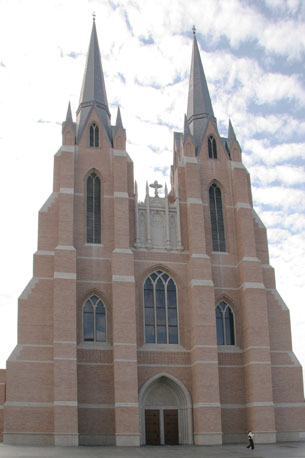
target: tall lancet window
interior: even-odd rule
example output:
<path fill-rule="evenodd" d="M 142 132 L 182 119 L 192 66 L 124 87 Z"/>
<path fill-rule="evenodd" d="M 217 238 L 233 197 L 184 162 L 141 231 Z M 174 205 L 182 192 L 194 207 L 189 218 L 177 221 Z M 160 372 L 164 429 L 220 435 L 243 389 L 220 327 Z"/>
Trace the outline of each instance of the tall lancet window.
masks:
<path fill-rule="evenodd" d="M 217 147 L 215 138 L 212 135 L 208 137 L 208 152 L 209 158 L 212 158 L 217 159 Z"/>
<path fill-rule="evenodd" d="M 217 345 L 235 345 L 234 315 L 230 307 L 226 302 L 222 301 L 217 305 L 216 310 L 216 318 L 217 340 Z"/>
<path fill-rule="evenodd" d="M 212 243 L 213 251 L 226 251 L 225 235 L 224 224 L 223 212 L 221 190 L 216 184 L 212 184 L 209 190 L 210 217 L 211 219 Z"/>
<path fill-rule="evenodd" d="M 87 341 L 106 342 L 106 312 L 104 304 L 98 296 L 92 295 L 85 303 L 83 309 L 83 340 Z"/>
<path fill-rule="evenodd" d="M 145 343 L 167 344 L 178 344 L 178 325 L 177 302 L 177 298 L 176 285 L 170 276 L 164 272 L 159 270 L 149 275 L 145 281 L 144 286 L 144 299 Z"/>
<path fill-rule="evenodd" d="M 89 128 L 89 146 L 92 147 L 99 147 L 99 129 L 97 125 L 98 124 L 92 123 Z"/>
<path fill-rule="evenodd" d="M 89 175 L 87 182 L 87 191 L 86 202 L 87 206 L 86 211 L 86 220 L 87 230 L 86 239 L 87 243 L 101 244 L 101 183 L 99 178 L 94 172 Z"/>

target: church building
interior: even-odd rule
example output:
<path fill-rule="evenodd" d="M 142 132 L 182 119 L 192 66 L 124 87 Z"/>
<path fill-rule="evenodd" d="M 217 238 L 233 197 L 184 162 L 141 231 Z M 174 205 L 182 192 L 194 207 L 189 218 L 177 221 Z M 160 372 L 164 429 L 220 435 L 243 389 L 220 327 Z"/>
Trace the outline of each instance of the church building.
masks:
<path fill-rule="evenodd" d="M 140 202 L 133 172 L 133 163 L 126 149 L 126 132 L 119 108 L 112 126 L 95 23 L 92 30 L 78 109 L 74 120 L 70 105 L 62 129 L 62 144 L 54 158 L 54 185 L 50 196 L 39 212 L 38 245 L 33 262 L 33 277 L 19 298 L 18 321 L 18 342 L 0 375 L 0 431 L 6 444 L 102 445 L 189 444 L 205 445 L 246 442 L 248 429 L 254 431 L 257 443 L 305 440 L 305 409 L 301 366 L 292 351 L 289 311 L 276 289 L 274 271 L 269 262 L 266 229 L 253 207 L 249 174 L 242 161 L 242 152 L 231 123 L 226 138 L 219 134 L 195 33 L 193 39 L 187 109 L 182 132 L 174 132 L 170 188 L 161 193 L 159 183 L 152 177 L 146 188 L 145 200 Z"/>

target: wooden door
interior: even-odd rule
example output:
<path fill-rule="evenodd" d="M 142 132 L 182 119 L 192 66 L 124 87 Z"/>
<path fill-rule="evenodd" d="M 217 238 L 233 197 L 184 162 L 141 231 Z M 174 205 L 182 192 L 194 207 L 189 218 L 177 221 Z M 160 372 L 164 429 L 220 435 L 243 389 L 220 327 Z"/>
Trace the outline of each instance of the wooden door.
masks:
<path fill-rule="evenodd" d="M 145 410 L 145 425 L 146 441 L 146 445 L 160 445 L 160 411 L 158 410 Z"/>
<path fill-rule="evenodd" d="M 175 445 L 179 444 L 178 420 L 178 410 L 164 410 L 164 441 L 165 445 Z"/>

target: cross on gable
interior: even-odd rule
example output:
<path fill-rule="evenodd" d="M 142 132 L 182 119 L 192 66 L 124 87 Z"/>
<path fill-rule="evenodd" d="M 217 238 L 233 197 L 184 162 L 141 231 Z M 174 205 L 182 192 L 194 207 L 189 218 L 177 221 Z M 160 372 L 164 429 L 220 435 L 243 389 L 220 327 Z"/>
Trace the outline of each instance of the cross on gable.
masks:
<path fill-rule="evenodd" d="M 157 182 L 157 180 L 155 180 L 154 183 L 150 184 L 149 186 L 155 189 L 155 196 L 159 197 L 158 196 L 158 189 L 163 187 L 162 185 Z"/>

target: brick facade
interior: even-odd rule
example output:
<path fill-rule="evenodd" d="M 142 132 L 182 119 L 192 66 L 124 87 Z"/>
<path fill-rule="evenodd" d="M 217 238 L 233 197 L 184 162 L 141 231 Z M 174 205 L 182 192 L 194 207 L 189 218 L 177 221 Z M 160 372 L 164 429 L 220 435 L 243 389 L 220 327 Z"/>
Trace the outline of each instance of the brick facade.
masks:
<path fill-rule="evenodd" d="M 249 174 L 242 162 L 240 147 L 230 125 L 228 139 L 220 138 L 212 113 L 203 116 L 202 139 L 198 145 L 190 116 L 183 134 L 175 133 L 171 191 L 164 197 L 146 195 L 144 204 L 138 203 L 133 174 L 133 164 L 126 150 L 126 136 L 119 113 L 115 127 L 108 123 L 106 102 L 82 98 L 75 125 L 69 113 L 63 127 L 62 145 L 54 158 L 54 187 L 50 197 L 39 212 L 38 249 L 34 256 L 33 277 L 19 299 L 18 328 L 18 343 L 8 360 L 6 371 L 0 371 L 0 426 L 5 442 L 11 444 L 48 444 L 61 445 L 94 444 L 135 445 L 146 444 L 144 409 L 178 409 L 180 444 L 212 444 L 245 441 L 248 429 L 255 431 L 257 443 L 305 439 L 305 410 L 301 367 L 292 352 L 289 312 L 276 290 L 274 272 L 269 263 L 266 229 L 253 209 Z M 179 339 L 177 344 L 145 343 L 143 286 L 148 274 L 159 270 L 165 272 L 173 279 L 177 292 Z M 99 177 L 101 185 L 101 243 L 86 243 L 86 182 L 92 171 Z M 92 294 L 103 300 L 106 312 L 106 342 L 83 341 L 83 305 Z M 226 251 L 213 251 L 209 191 L 214 182 L 221 191 Z M 229 305 L 234 317 L 234 345 L 217 345 L 215 308 L 222 300 Z M 83 97 L 91 88 L 86 77 L 96 70 L 90 52 L 98 46 L 94 23 L 84 81 Z M 93 122 L 99 127 L 99 146 L 90 147 L 89 127 Z M 209 158 L 208 139 L 211 134 L 216 141 L 217 158 Z M 192 65 L 196 66 L 196 43 L 195 36 Z M 208 90 L 203 85 L 195 90 Z M 101 66 L 98 78 L 103 78 Z"/>

